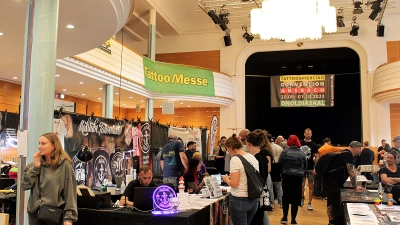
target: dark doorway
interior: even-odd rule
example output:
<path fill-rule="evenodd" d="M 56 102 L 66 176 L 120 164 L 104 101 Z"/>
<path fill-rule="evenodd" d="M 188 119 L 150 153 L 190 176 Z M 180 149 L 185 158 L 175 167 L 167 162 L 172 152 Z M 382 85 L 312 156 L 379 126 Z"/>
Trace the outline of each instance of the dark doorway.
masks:
<path fill-rule="evenodd" d="M 327 49 L 300 50 L 273 52 L 263 52 L 255 53 L 247 59 L 245 69 L 245 85 L 246 127 L 251 130 L 259 128 L 268 130 L 273 136 L 282 135 L 286 138 L 291 134 L 296 134 L 300 139 L 304 138 L 303 134 L 304 128 L 311 128 L 313 132 L 313 140 L 319 145 L 326 136 L 332 138 L 332 144 L 348 145 L 351 141 L 356 140 L 361 141 L 362 133 L 361 85 L 360 78 L 360 63 L 358 54 L 353 50 L 349 48 L 329 48 Z M 271 108 L 270 87 L 270 76 L 289 75 L 299 75 L 302 74 L 335 74 L 334 101 L 334 107 L 321 107 L 309 108 L 305 107 L 287 108 Z"/>

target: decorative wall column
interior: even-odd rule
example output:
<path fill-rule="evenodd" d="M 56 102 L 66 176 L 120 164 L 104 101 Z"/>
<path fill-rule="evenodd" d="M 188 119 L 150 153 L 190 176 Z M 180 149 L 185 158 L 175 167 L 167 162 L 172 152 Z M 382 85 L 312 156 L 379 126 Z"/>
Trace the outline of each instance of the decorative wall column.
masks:
<path fill-rule="evenodd" d="M 148 55 L 149 59 L 154 60 L 155 60 L 156 44 L 156 10 L 154 9 L 150 9 L 149 12 L 149 17 L 150 19 L 148 27 Z M 147 99 L 146 101 L 145 114 L 145 120 L 150 119 L 152 119 L 154 115 L 154 104 L 153 99 Z"/>

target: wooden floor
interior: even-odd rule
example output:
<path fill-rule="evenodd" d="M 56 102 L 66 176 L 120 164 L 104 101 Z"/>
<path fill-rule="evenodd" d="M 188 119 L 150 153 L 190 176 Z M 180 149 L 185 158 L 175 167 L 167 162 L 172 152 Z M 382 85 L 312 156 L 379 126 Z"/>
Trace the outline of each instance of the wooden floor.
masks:
<path fill-rule="evenodd" d="M 308 188 L 306 188 L 305 193 L 305 199 L 303 207 L 299 207 L 298 214 L 296 220 L 299 225 L 328 225 L 328 219 L 326 209 L 326 200 L 313 198 L 312 203 L 313 210 L 311 211 L 307 210 L 308 198 Z M 268 213 L 271 225 L 275 225 L 280 224 L 280 221 L 283 215 L 283 211 L 278 204 L 276 204 L 273 212 Z M 290 209 L 289 207 L 288 224 L 290 224 L 291 218 L 290 213 Z"/>

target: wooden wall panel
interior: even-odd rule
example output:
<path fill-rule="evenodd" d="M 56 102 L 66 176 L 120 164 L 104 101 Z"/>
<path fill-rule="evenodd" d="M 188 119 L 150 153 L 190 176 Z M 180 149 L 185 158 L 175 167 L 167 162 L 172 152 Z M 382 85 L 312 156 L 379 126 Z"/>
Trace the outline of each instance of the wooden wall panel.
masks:
<path fill-rule="evenodd" d="M 156 55 L 156 61 L 164 62 L 169 63 L 179 64 L 192 66 L 199 67 L 212 70 L 213 71 L 220 71 L 220 52 L 219 50 L 215 50 L 213 51 L 188 52 L 171 53 L 157 54 Z"/>
<path fill-rule="evenodd" d="M 387 57 L 388 63 L 395 62 L 400 60 L 400 41 L 387 41 Z"/>
<path fill-rule="evenodd" d="M 400 125 L 399 127 L 400 121 L 400 104 L 396 103 L 398 104 L 390 104 L 390 123 L 391 135 L 391 139 L 392 141 L 394 137 L 400 135 Z M 387 140 L 389 144 L 390 143 L 392 145 L 391 141 Z"/>

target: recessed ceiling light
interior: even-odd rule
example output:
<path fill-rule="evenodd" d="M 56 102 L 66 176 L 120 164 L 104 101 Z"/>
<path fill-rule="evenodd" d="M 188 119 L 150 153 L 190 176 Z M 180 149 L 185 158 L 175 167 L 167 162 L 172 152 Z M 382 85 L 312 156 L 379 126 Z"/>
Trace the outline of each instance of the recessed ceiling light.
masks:
<path fill-rule="evenodd" d="M 74 28 L 74 25 L 70 25 L 72 24 L 68 25 L 67 24 L 67 28 L 71 28 L 70 29 Z"/>
<path fill-rule="evenodd" d="M 67 89 L 63 89 L 63 91 L 67 91 Z"/>
<path fill-rule="evenodd" d="M 131 96 L 128 98 L 132 99 L 134 97 Z"/>
<path fill-rule="evenodd" d="M 100 87 L 99 90 L 103 90 L 104 89 Z"/>
<path fill-rule="evenodd" d="M 101 100 L 101 98 L 98 98 L 98 100 Z"/>
<path fill-rule="evenodd" d="M 82 94 L 82 96 L 85 96 L 85 94 Z"/>
<path fill-rule="evenodd" d="M 161 108 L 163 107 L 161 106 L 160 106 Z"/>
<path fill-rule="evenodd" d="M 19 79 L 17 77 L 13 77 L 13 79 Z"/>
<path fill-rule="evenodd" d="M 187 106 L 190 107 L 190 105 Z"/>
<path fill-rule="evenodd" d="M 183 102 L 179 103 L 182 104 L 183 104 Z"/>
<path fill-rule="evenodd" d="M 118 95 L 120 93 L 117 92 L 116 94 Z"/>
<path fill-rule="evenodd" d="M 122 104 L 125 106 L 127 104 Z"/>
<path fill-rule="evenodd" d="M 84 84 L 84 82 L 79 82 L 80 84 Z"/>
<path fill-rule="evenodd" d="M 2 34 L 4 33 L 0 32 L 0 36 L 4 35 Z"/>
<path fill-rule="evenodd" d="M 58 77 L 61 75 L 57 74 L 54 76 Z"/>
<path fill-rule="evenodd" d="M 144 100 L 141 100 L 141 102 L 144 102 Z"/>

